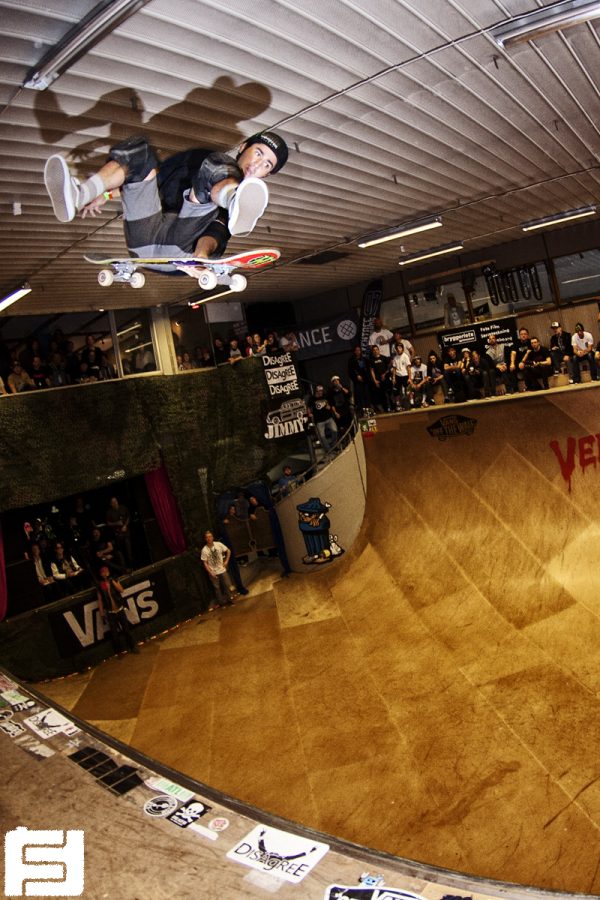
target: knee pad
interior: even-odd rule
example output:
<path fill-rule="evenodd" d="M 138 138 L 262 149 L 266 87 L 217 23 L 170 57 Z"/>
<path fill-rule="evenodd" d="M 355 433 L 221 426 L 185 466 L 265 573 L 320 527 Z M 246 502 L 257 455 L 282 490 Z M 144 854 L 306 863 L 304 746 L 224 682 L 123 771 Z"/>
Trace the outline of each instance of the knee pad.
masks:
<path fill-rule="evenodd" d="M 210 202 L 210 190 L 216 184 L 228 178 L 232 178 L 239 182 L 243 181 L 243 173 L 232 158 L 225 154 L 217 153 L 211 153 L 205 158 L 192 179 L 192 185 L 196 199 L 200 202 Z"/>
<path fill-rule="evenodd" d="M 143 181 L 151 170 L 158 167 L 158 160 L 154 150 L 145 137 L 139 135 L 127 139 L 111 148 L 107 159 L 116 161 L 126 170 L 125 184 Z"/>

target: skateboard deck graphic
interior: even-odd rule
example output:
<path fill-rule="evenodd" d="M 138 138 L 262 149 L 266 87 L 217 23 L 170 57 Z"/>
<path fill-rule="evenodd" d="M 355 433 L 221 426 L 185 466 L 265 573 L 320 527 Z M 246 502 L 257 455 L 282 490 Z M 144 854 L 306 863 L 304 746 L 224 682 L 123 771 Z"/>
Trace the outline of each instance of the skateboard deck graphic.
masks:
<path fill-rule="evenodd" d="M 98 254 L 83 256 L 87 262 L 105 267 L 98 273 L 98 280 L 101 286 L 108 286 L 114 282 L 128 282 L 133 288 L 141 288 L 145 282 L 144 274 L 137 269 L 142 268 L 165 273 L 173 273 L 179 269 L 192 268 L 201 268 L 205 270 L 197 281 L 203 290 L 210 290 L 219 284 L 227 286 L 234 291 L 244 290 L 247 283 L 243 275 L 234 273 L 236 269 L 253 270 L 265 267 L 275 262 L 280 256 L 280 251 L 274 248 L 260 248 L 220 258 L 205 258 L 188 255 L 179 257 L 156 257 L 152 258 L 134 257 L 104 257 Z"/>

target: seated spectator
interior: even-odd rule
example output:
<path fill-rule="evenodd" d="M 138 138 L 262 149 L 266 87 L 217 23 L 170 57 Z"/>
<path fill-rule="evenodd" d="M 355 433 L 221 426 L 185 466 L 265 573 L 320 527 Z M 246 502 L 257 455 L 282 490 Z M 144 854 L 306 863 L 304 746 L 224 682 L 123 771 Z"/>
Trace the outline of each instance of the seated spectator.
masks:
<path fill-rule="evenodd" d="M 70 384 L 70 378 L 67 372 L 67 365 L 65 357 L 59 352 L 54 352 L 50 358 L 48 370 L 51 387 L 58 387 Z"/>
<path fill-rule="evenodd" d="M 76 583 L 85 570 L 77 563 L 74 557 L 65 555 L 64 544 L 58 540 L 55 545 L 54 557 L 51 563 L 51 570 L 52 576 L 57 583 L 62 583 L 65 593 L 70 593 L 77 589 Z"/>
<path fill-rule="evenodd" d="M 217 335 L 213 340 L 213 354 L 216 367 L 229 362 L 229 351 L 222 339 Z"/>
<path fill-rule="evenodd" d="M 443 356 L 444 364 L 444 375 L 448 388 L 448 393 L 447 398 L 449 402 L 466 402 L 466 386 L 464 378 L 462 362 L 458 357 L 457 348 L 452 346 L 446 349 Z"/>
<path fill-rule="evenodd" d="M 235 364 L 243 360 L 243 356 L 238 344 L 238 338 L 232 338 L 229 343 L 228 362 L 231 364 Z"/>
<path fill-rule="evenodd" d="M 427 368 L 427 376 L 432 388 L 431 395 L 430 404 L 435 405 L 434 397 L 436 388 L 440 387 L 446 401 L 448 390 L 444 374 L 443 363 L 440 357 L 433 349 L 428 353 Z"/>
<path fill-rule="evenodd" d="M 81 361 L 89 365 L 89 357 L 91 352 L 96 350 L 95 341 L 95 337 L 89 333 L 85 338 L 85 342 L 84 346 L 79 355 Z"/>
<path fill-rule="evenodd" d="M 484 393 L 485 387 L 485 372 L 480 354 L 475 350 L 471 351 L 465 347 L 462 352 L 462 364 L 467 396 L 467 400 L 477 399 L 481 399 Z"/>
<path fill-rule="evenodd" d="M 549 388 L 548 378 L 552 373 L 552 362 L 550 350 L 542 345 L 537 337 L 531 336 L 531 349 L 528 355 L 525 363 L 524 374 L 527 391 L 534 391 Z"/>
<path fill-rule="evenodd" d="M 79 370 L 78 375 L 76 379 L 76 383 L 80 384 L 84 384 L 91 383 L 98 381 L 97 377 L 89 371 L 88 363 L 82 360 L 79 365 Z"/>
<path fill-rule="evenodd" d="M 427 367 L 422 363 L 422 359 L 418 354 L 414 354 L 408 373 L 408 391 L 410 406 L 412 408 L 426 407 L 433 404 L 433 388 L 427 376 Z"/>
<path fill-rule="evenodd" d="M 531 345 L 528 328 L 520 328 L 517 346 L 512 349 L 509 367 L 509 376 L 513 392 L 517 393 L 519 380 L 524 378 L 524 371 L 527 358 L 531 350 Z"/>
<path fill-rule="evenodd" d="M 308 398 L 307 405 L 308 415 L 314 424 L 323 450 L 327 452 L 333 448 L 338 438 L 338 430 L 336 422 L 336 413 L 328 401 L 325 395 L 325 389 L 323 385 L 319 384 L 315 388 L 315 393 Z"/>
<path fill-rule="evenodd" d="M 550 350 L 553 366 L 554 374 L 559 374 L 565 367 L 571 383 L 573 383 L 573 357 L 574 353 L 571 333 L 564 331 L 560 323 L 557 321 L 551 323 L 552 333 L 550 340 Z"/>
<path fill-rule="evenodd" d="M 204 368 L 213 367 L 214 363 L 209 349 L 206 347 L 196 348 L 195 363 L 198 368 Z"/>
<path fill-rule="evenodd" d="M 22 366 L 20 362 L 16 361 L 12 365 L 12 370 L 7 381 L 8 387 L 12 394 L 15 394 L 35 389 L 34 383 L 26 370 Z"/>
<path fill-rule="evenodd" d="M 375 409 L 381 412 L 391 412 L 391 401 L 392 385 L 390 369 L 390 357 L 382 355 L 379 344 L 373 344 L 371 351 L 371 358 L 369 364 L 371 383 L 371 395 Z"/>
<path fill-rule="evenodd" d="M 411 357 L 405 349 L 403 342 L 399 341 L 393 346 L 392 350 L 391 367 L 390 374 L 392 386 L 392 395 L 395 408 L 398 410 L 404 405 L 409 402 L 408 393 L 409 371 L 411 363 Z"/>
<path fill-rule="evenodd" d="M 573 383 L 581 383 L 581 364 L 587 361 L 592 381 L 598 381 L 598 372 L 596 364 L 593 340 L 591 333 L 584 330 L 583 323 L 577 323 L 575 327 L 575 332 L 572 337 L 572 345 L 574 354 L 572 359 L 573 373 Z"/>
<path fill-rule="evenodd" d="M 97 572 L 103 566 L 107 566 L 112 571 L 124 572 L 125 568 L 124 561 L 121 555 L 115 548 L 113 542 L 105 537 L 99 528 L 93 528 L 90 543 L 90 552 L 92 565 Z"/>
<path fill-rule="evenodd" d="M 288 329 L 279 341 L 279 348 L 285 352 L 294 352 L 299 350 L 298 338 L 292 329 Z"/>
<path fill-rule="evenodd" d="M 284 465 L 282 475 L 278 480 L 277 485 L 281 496 L 288 496 L 292 491 L 292 489 L 298 484 L 297 477 L 293 473 L 292 467 L 289 465 Z"/>
<path fill-rule="evenodd" d="M 350 388 L 343 385 L 339 375 L 334 375 L 331 379 L 331 385 L 327 394 L 327 398 L 332 408 L 336 413 L 336 423 L 340 432 L 344 433 L 351 425 L 354 418 Z"/>
<path fill-rule="evenodd" d="M 30 544 L 30 550 L 32 561 L 34 565 L 35 571 L 39 584 L 44 587 L 47 587 L 53 584 L 54 580 L 47 570 L 42 555 L 41 549 L 39 543 L 35 542 Z"/>
<path fill-rule="evenodd" d="M 43 364 L 40 356 L 36 355 L 33 359 L 30 371 L 31 379 L 34 385 L 35 389 L 43 389 L 51 386 L 51 382 L 48 368 Z"/>
<path fill-rule="evenodd" d="M 25 349 L 20 352 L 18 358 L 23 369 L 24 369 L 30 374 L 33 363 L 33 359 L 37 356 L 42 359 L 43 355 L 39 339 L 35 338 L 30 338 L 27 343 Z"/>
<path fill-rule="evenodd" d="M 86 361 L 82 357 L 82 364 L 87 363 L 87 376 L 89 380 L 96 381 L 101 380 L 101 356 L 99 351 L 94 346 L 88 349 Z"/>
<path fill-rule="evenodd" d="M 513 392 L 509 377 L 509 362 L 506 355 L 506 349 L 505 345 L 499 344 L 495 334 L 489 335 L 486 350 L 486 355 L 488 363 L 488 369 L 490 384 L 490 389 L 492 396 L 496 395 L 498 385 L 499 381 L 509 393 Z"/>
<path fill-rule="evenodd" d="M 354 407 L 362 413 L 370 406 L 369 377 L 369 373 L 368 360 L 364 357 L 360 345 L 356 345 L 348 362 L 348 374 L 353 387 Z"/>

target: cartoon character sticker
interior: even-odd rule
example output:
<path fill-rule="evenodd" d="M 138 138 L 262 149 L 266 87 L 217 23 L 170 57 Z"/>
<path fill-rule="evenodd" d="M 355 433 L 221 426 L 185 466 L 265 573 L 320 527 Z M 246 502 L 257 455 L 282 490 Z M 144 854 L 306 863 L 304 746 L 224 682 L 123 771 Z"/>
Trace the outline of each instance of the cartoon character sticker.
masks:
<path fill-rule="evenodd" d="M 310 498 L 309 500 L 296 506 L 299 516 L 299 528 L 303 536 L 307 552 L 303 559 L 303 564 L 324 564 L 343 554 L 344 550 L 337 542 L 337 535 L 330 534 L 330 521 L 327 514 L 331 504 L 318 498 Z"/>

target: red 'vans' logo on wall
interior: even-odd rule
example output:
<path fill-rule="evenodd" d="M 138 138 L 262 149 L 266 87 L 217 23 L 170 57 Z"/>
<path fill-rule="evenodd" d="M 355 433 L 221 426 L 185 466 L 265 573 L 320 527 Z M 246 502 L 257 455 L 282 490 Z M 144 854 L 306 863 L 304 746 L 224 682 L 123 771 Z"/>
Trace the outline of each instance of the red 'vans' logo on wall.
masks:
<path fill-rule="evenodd" d="M 562 476 L 571 492 L 571 480 L 577 464 L 583 472 L 590 466 L 597 466 L 600 461 L 600 433 L 592 435 L 587 435 L 577 439 L 569 436 L 566 443 L 566 451 L 564 455 L 558 441 L 554 440 L 550 442 L 550 446 L 556 456 L 560 466 Z"/>

